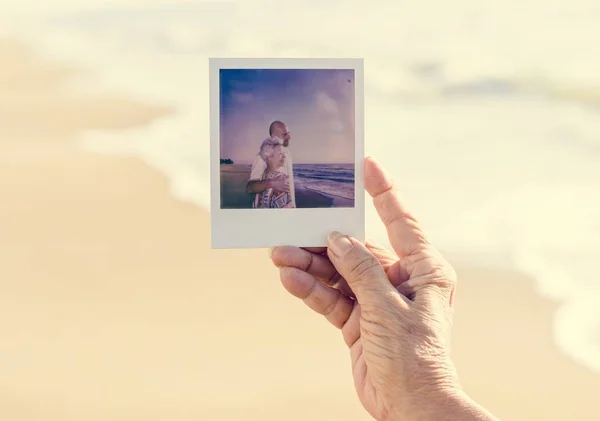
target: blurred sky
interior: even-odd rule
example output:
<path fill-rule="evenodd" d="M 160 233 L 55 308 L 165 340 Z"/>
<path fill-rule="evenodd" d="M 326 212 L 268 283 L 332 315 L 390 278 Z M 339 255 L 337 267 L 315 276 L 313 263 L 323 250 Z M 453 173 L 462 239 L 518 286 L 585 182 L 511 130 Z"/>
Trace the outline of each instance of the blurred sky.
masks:
<path fill-rule="evenodd" d="M 268 130 L 271 121 L 280 120 L 287 124 L 292 136 L 290 145 L 293 155 L 294 163 L 354 163 L 354 70 L 336 69 L 222 69 L 220 78 L 221 144 L 221 158 L 232 158 L 237 163 L 251 163 L 258 152 L 261 142 L 269 135 Z"/>
<path fill-rule="evenodd" d="M 232 3 L 236 0 L 178 0 L 174 1 L 156 0 L 53 0 L 49 1 L 31 0 L 0 0 L 0 9 L 18 12 L 32 13 L 41 12 L 57 12 L 65 10 L 71 11 L 94 10 L 101 10 L 117 6 L 148 6 L 161 5 L 165 6 L 172 5 L 215 4 Z"/>

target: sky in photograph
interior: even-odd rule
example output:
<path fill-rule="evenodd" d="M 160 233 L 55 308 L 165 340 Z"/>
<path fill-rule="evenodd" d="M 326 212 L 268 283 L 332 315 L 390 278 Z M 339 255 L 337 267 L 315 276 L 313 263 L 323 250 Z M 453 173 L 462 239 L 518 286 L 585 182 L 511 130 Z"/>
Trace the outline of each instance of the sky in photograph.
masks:
<path fill-rule="evenodd" d="M 220 110 L 221 158 L 230 158 L 237 163 L 251 163 L 258 152 L 261 142 L 269 136 L 268 129 L 271 121 L 280 120 L 286 123 L 291 133 L 290 147 L 294 163 L 354 163 L 354 117 L 355 109 L 354 70 L 338 69 L 220 69 Z"/>

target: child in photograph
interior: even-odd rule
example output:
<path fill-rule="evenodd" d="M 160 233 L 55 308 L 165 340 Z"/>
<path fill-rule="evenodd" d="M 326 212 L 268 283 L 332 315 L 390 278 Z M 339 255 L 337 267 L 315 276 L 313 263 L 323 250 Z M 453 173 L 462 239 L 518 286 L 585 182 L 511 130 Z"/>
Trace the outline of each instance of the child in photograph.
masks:
<path fill-rule="evenodd" d="M 250 181 L 259 181 L 264 182 L 265 186 L 264 190 L 255 194 L 255 198 L 253 204 L 253 208 L 290 208 L 294 207 L 290 193 L 289 178 L 285 171 L 286 156 L 283 150 L 283 146 L 276 140 L 270 138 L 263 141 L 260 151 L 256 159 L 263 161 L 262 165 L 253 165 L 253 169 L 250 177 Z"/>

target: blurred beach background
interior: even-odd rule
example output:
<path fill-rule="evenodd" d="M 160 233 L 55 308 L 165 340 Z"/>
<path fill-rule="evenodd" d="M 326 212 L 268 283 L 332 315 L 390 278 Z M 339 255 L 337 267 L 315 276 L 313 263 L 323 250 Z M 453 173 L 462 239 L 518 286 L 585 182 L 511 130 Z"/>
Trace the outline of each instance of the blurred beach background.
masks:
<path fill-rule="evenodd" d="M 600 388 L 600 278 L 594 265 L 600 250 L 600 4 L 596 0 L 413 2 L 265 1 L 147 1 L 0 1 L 0 417 L 4 420 L 289 420 L 324 419 L 367 420 L 352 387 L 349 356 L 339 333 L 283 291 L 265 250 L 209 250 L 209 184 L 208 57 L 365 57 L 366 152 L 380 160 L 396 177 L 406 199 L 435 242 L 457 268 L 459 280 L 452 352 L 465 390 L 503 420 L 600 420 L 597 392 Z M 367 207 L 367 236 L 386 244 L 384 232 L 370 203 Z"/>

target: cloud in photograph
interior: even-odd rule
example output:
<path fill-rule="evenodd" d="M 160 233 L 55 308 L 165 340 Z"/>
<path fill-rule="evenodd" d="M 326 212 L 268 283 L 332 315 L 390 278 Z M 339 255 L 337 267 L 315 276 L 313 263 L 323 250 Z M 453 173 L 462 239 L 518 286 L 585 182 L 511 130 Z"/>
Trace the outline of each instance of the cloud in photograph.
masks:
<path fill-rule="evenodd" d="M 339 108 L 336 101 L 331 98 L 325 91 L 320 91 L 315 94 L 316 105 L 319 109 L 319 110 L 323 112 L 337 117 L 339 114 Z"/>

